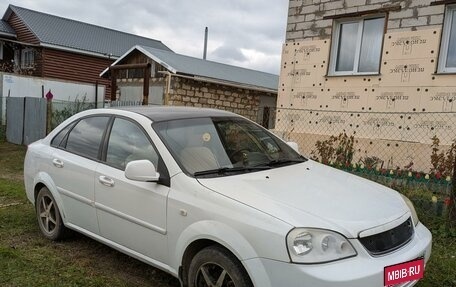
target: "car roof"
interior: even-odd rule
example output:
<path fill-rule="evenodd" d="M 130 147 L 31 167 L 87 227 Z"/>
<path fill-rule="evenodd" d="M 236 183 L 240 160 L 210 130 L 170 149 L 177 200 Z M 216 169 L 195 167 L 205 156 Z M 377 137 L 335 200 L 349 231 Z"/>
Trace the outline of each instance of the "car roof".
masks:
<path fill-rule="evenodd" d="M 221 110 L 206 108 L 187 107 L 165 106 L 135 106 L 127 107 L 117 107 L 113 109 L 115 109 L 127 111 L 136 113 L 144 116 L 150 119 L 154 122 L 166 121 L 170 120 L 183 119 L 195 118 L 208 117 L 240 117 L 236 114 L 231 112 Z"/>

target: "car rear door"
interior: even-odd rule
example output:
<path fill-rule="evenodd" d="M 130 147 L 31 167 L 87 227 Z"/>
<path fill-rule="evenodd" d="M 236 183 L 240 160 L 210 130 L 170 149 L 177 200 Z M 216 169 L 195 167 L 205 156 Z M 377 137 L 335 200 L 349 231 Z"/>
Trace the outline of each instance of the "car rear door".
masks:
<path fill-rule="evenodd" d="M 95 176 L 95 190 L 96 206 L 101 235 L 106 238 L 143 255 L 165 263 L 167 258 L 166 223 L 167 198 L 169 191 L 169 185 L 153 182 L 140 182 L 127 179 L 124 174 L 124 170 L 127 163 L 134 160 L 146 159 L 151 161 L 162 175 L 167 176 L 167 171 L 150 139 L 142 127 L 137 123 L 128 119 L 119 117 L 114 120 L 107 138 L 103 161 L 97 168 Z"/>
<path fill-rule="evenodd" d="M 55 148 L 52 153 L 49 173 L 55 184 L 61 196 L 63 204 L 63 211 L 68 223 L 75 226 L 95 234 L 99 234 L 98 222 L 94 205 L 95 201 L 94 180 L 95 171 L 98 164 L 101 152 L 101 148 L 110 116 L 91 116 L 80 120 L 70 125 L 66 128 L 54 138 L 51 145 Z"/>

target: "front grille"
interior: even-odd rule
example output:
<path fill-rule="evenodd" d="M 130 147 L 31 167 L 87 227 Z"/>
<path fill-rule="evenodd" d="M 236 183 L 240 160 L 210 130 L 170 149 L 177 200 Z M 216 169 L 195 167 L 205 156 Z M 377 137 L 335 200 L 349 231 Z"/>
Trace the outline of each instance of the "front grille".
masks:
<path fill-rule="evenodd" d="M 414 233 L 413 223 L 411 218 L 410 218 L 400 225 L 390 230 L 384 232 L 359 239 L 365 248 L 373 255 L 381 255 L 396 250 L 410 241 Z"/>

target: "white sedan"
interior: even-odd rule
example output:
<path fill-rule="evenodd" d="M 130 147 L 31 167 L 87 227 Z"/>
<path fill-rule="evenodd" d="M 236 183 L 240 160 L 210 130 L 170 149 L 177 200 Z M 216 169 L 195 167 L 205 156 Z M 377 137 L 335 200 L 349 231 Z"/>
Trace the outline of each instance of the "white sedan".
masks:
<path fill-rule="evenodd" d="M 258 125 L 233 113 L 210 109 L 167 107 L 132 107 L 120 109 L 101 109 L 82 112 L 68 119 L 42 140 L 29 145 L 24 166 L 26 194 L 29 200 L 35 205 L 39 226 L 44 236 L 53 240 L 63 239 L 68 228 L 77 231 L 178 277 L 183 286 L 237 286 L 271 286 L 352 287 L 413 286 L 423 275 L 425 265 L 431 254 L 431 233 L 419 221 L 412 203 L 399 193 L 370 181 L 323 165 L 302 156 L 289 145 Z"/>

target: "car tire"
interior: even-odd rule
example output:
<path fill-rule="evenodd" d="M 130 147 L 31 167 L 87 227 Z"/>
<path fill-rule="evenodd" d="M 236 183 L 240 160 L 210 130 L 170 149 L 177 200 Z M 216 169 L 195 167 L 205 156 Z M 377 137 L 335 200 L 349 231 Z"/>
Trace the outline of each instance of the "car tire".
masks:
<path fill-rule="evenodd" d="M 42 187 L 38 193 L 35 204 L 36 215 L 37 217 L 40 230 L 45 237 L 51 240 L 59 240 L 64 238 L 67 232 L 67 230 L 63 223 L 60 213 L 60 211 L 54 198 L 48 188 Z"/>
<path fill-rule="evenodd" d="M 248 287 L 253 286 L 249 277 L 239 260 L 228 251 L 218 246 L 211 246 L 201 250 L 195 255 L 190 264 L 188 272 L 188 287 L 204 287 L 208 286 L 227 287 Z"/>

